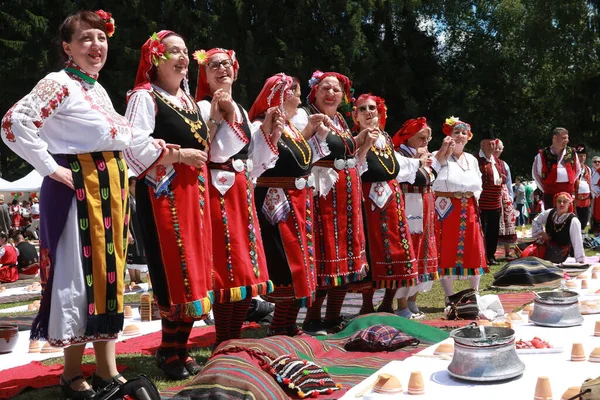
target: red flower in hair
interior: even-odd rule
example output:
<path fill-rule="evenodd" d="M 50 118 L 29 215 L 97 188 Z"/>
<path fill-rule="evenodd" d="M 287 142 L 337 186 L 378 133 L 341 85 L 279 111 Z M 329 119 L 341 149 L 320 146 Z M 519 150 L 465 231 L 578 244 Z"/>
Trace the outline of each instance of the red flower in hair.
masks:
<path fill-rule="evenodd" d="M 161 42 L 161 40 L 156 32 L 150 37 L 151 40 L 149 48 L 150 48 L 150 55 L 152 64 L 158 67 L 160 60 L 167 60 L 171 58 L 170 54 L 166 51 L 166 47 Z"/>
<path fill-rule="evenodd" d="M 97 10 L 95 13 L 103 20 L 107 21 L 111 19 L 112 18 L 112 14 L 103 10 Z"/>
<path fill-rule="evenodd" d="M 94 12 L 105 22 L 105 25 L 106 33 L 108 37 L 112 37 L 114 33 L 116 28 L 114 19 L 112 18 L 112 14 L 103 10 L 98 10 Z"/>

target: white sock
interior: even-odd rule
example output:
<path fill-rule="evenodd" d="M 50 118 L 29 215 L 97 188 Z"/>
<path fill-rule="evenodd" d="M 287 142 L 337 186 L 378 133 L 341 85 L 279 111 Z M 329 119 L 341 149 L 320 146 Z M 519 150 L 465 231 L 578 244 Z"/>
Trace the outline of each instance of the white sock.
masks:
<path fill-rule="evenodd" d="M 417 314 L 415 313 L 420 313 L 420 311 L 416 303 L 417 302 L 412 301 L 408 301 L 407 304 L 408 304 L 408 308 L 411 312 Z"/>
<path fill-rule="evenodd" d="M 479 275 L 474 275 L 470 277 L 469 276 L 470 284 L 471 288 L 476 290 L 478 293 L 479 289 L 479 284 L 481 276 Z"/>
<path fill-rule="evenodd" d="M 410 319 L 413 314 L 409 308 L 404 308 L 406 309 L 398 310 L 396 311 L 396 315 L 409 319 Z"/>
<path fill-rule="evenodd" d="M 442 286 L 445 294 L 446 296 L 447 297 L 448 297 L 455 293 L 453 293 L 453 279 L 451 278 L 442 278 L 441 281 Z"/>

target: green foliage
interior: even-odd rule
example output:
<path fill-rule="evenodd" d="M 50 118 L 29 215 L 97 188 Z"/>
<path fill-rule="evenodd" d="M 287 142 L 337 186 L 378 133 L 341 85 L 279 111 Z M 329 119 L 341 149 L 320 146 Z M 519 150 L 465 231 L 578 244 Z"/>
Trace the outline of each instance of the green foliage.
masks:
<path fill-rule="evenodd" d="M 593 147 L 600 115 L 598 104 L 600 94 L 599 57 L 600 3 L 596 0 L 329 0 L 204 0 L 93 1 L 89 0 L 14 0 L 0 3 L 1 115 L 47 73 L 60 67 L 54 35 L 65 16 L 79 9 L 104 9 L 113 13 L 118 28 L 110 43 L 110 56 L 100 78 L 119 112 L 124 112 L 126 92 L 133 86 L 141 45 L 154 31 L 172 28 L 184 37 L 190 50 L 224 47 L 236 49 L 241 68 L 234 95 L 237 101 L 249 108 L 268 76 L 283 71 L 306 82 L 314 70 L 334 70 L 348 75 L 354 82 L 356 95 L 370 91 L 387 99 L 388 106 L 388 131 L 393 134 L 406 119 L 424 115 L 430 120 L 434 133 L 433 149 L 442 141 L 441 124 L 444 118 L 455 114 L 472 124 L 475 135 L 470 151 L 478 148 L 477 132 L 488 127 L 495 129 L 505 143 L 505 158 L 515 173 L 528 175 L 533 157 L 538 148 L 549 143 L 549 133 L 554 126 L 568 127 L 573 142 L 584 142 Z M 24 175 L 23 164 L 2 143 L 0 161 L 1 172 Z M 193 62 L 189 71 L 193 91 L 198 67 Z"/>

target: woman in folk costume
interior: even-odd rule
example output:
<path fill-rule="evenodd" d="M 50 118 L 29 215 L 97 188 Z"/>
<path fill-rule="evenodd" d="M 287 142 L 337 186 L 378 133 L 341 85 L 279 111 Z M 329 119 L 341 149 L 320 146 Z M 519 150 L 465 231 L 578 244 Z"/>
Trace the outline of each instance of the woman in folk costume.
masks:
<path fill-rule="evenodd" d="M 453 294 L 453 279 L 469 278 L 471 288 L 478 291 L 480 278 L 482 274 L 489 272 L 486 258 L 484 242 L 479 215 L 477 202 L 482 190 L 482 179 L 477 159 L 471 154 L 464 152 L 464 147 L 473 136 L 470 125 L 454 117 L 450 117 L 443 123 L 443 133 L 448 136 L 445 140 L 450 144 L 442 158 L 441 168 L 432 186 L 436 198 L 435 207 L 438 218 L 437 239 L 439 258 L 438 270 L 442 280 L 442 285 L 447 298 Z"/>
<path fill-rule="evenodd" d="M 372 288 L 363 291 L 363 305 L 360 313 L 374 312 L 372 302 L 374 291 L 380 288 L 386 289 L 382 303 L 376 311 L 394 313 L 392 302 L 397 291 L 403 299 L 415 288 L 418 282 L 418 271 L 415 264 L 415 256 L 406 216 L 400 181 L 414 181 L 416 173 L 421 164 L 420 160 L 403 157 L 396 154 L 390 137 L 384 130 L 387 117 L 387 110 L 384 99 L 370 94 L 363 94 L 356 100 L 352 115 L 355 122 L 354 131 L 365 136 L 367 140 L 360 148 L 358 154 L 359 161 L 367 163 L 361 174 L 363 194 L 363 209 L 368 252 L 369 272 L 365 280 L 373 284 Z M 425 157 L 422 163 L 432 163 Z"/>
<path fill-rule="evenodd" d="M 590 226 L 591 224 L 590 232 L 597 236 L 600 234 L 600 156 L 594 156 L 592 159 L 592 166 L 593 164 L 591 179 L 591 191 L 593 195 L 591 218 L 590 219 Z"/>
<path fill-rule="evenodd" d="M 239 66 L 234 51 L 216 48 L 208 51 L 200 50 L 193 54 L 199 65 L 196 99 L 203 116 L 216 131 L 210 150 L 210 204 L 213 235 L 213 289 L 215 296 L 214 312 L 217 345 L 226 340 L 240 338 L 243 321 L 248 311 L 251 298 L 264 295 L 272 291 L 272 283 L 269 278 L 254 198 L 253 179 L 258 177 L 266 170 L 274 166 L 278 156 L 277 143 L 279 137 L 271 132 L 271 126 L 262 129 L 252 125 L 245 110 L 232 100 L 232 86 L 237 77 Z M 224 119 L 209 116 L 213 109 L 222 109 L 225 113 Z M 277 117 L 276 124 L 283 124 L 283 118 Z M 273 123 L 273 114 L 268 122 Z"/>
<path fill-rule="evenodd" d="M 324 114 L 311 115 L 307 126 L 301 133 L 291 121 L 301 103 L 299 82 L 291 77 L 281 73 L 268 78 L 249 112 L 250 119 L 256 124 L 262 124 L 261 129 L 268 130 L 267 121 L 271 107 L 277 107 L 275 114 L 281 114 L 284 122 L 281 126 L 282 131 L 277 146 L 279 156 L 274 167 L 264 172 L 257 180 L 255 192 L 255 200 L 264 244 L 269 275 L 274 285 L 274 291 L 262 298 L 275 304 L 275 309 L 268 335 L 284 334 L 294 336 L 302 332 L 295 323 L 300 308 L 311 305 L 315 295 L 316 279 L 313 252 L 313 197 L 314 177 L 309 173 L 313 163 L 329 153 L 325 140 L 329 130 L 323 123 Z"/>
<path fill-rule="evenodd" d="M 143 45 L 135 85 L 129 95 L 126 115 L 135 129 L 132 146 L 124 152 L 130 167 L 138 177 L 136 185 L 136 209 L 141 228 L 154 295 L 159 308 L 162 322 L 162 341 L 156 353 L 157 364 L 169 378 L 182 379 L 199 372 L 200 367 L 188 354 L 187 343 L 194 321 L 205 318 L 211 310 L 212 294 L 211 289 L 212 245 L 206 162 L 210 139 L 209 127 L 204 121 L 197 105 L 187 90 L 188 52 L 184 40 L 175 32 L 164 30 L 152 35 Z M 166 149 L 153 147 L 153 139 L 174 144 Z M 214 107 L 211 117 L 221 119 L 221 113 Z"/>
<path fill-rule="evenodd" d="M 123 326 L 124 273 L 126 252 L 127 167 L 120 153 L 131 143 L 131 129 L 127 120 L 116 112 L 104 88 L 96 80 L 107 58 L 108 38 L 114 31 L 114 23 L 107 12 L 81 11 L 66 18 L 59 29 L 59 36 L 66 65 L 63 70 L 49 74 L 38 83 L 31 92 L 12 107 L 2 120 L 2 137 L 8 147 L 35 167 L 44 178 L 41 189 L 41 197 L 53 200 L 41 203 L 40 249 L 41 273 L 44 290 L 40 310 L 32 325 L 31 339 L 44 338 L 53 346 L 64 347 L 64 369 L 60 382 L 65 395 L 73 399 L 89 399 L 96 393 L 82 377 L 81 364 L 85 343 L 93 341 L 97 366 L 94 382 L 95 387 L 104 380 L 121 379 L 116 368 L 115 353 L 115 340 Z"/>
<path fill-rule="evenodd" d="M 401 186 L 404 196 L 409 231 L 410 231 L 416 258 L 415 264 L 419 272 L 418 291 L 427 291 L 432 287 L 433 281 L 438 279 L 438 249 L 435 232 L 436 216 L 434 206 L 435 199 L 433 193 L 432 186 L 440 168 L 440 160 L 444 161 L 442 157 L 447 151 L 449 144 L 449 139 L 443 142 L 440 150 L 433 159 L 433 166 L 421 166 L 416 174 L 414 182 L 402 182 Z M 429 155 L 427 147 L 432 135 L 431 130 L 425 117 L 407 120 L 392 139 L 395 149 L 402 155 L 406 157 L 419 158 Z M 425 315 L 420 311 L 416 303 L 417 292 L 407 298 L 399 298 L 397 313 L 415 319 L 421 318 Z"/>
<path fill-rule="evenodd" d="M 506 183 L 502 185 L 501 200 L 501 209 L 499 229 L 498 243 L 503 244 L 505 252 L 505 257 L 509 262 L 510 254 L 510 248 L 518 243 L 516 232 L 517 211 L 514 206 L 514 194 L 512 188 L 512 180 L 510 168 L 506 162 L 502 160 L 499 161 L 503 164 L 506 174 Z M 496 147 L 494 154 L 499 160 L 504 150 L 504 145 L 501 140 L 497 140 Z M 521 217 L 523 222 L 525 221 L 525 217 Z"/>
<path fill-rule="evenodd" d="M 342 115 L 338 112 L 338 108 L 349 107 L 351 99 L 351 81 L 344 75 L 334 72 L 326 72 L 316 71 L 309 82 L 311 91 L 308 97 L 308 109 L 299 109 L 292 122 L 302 131 L 309 123 L 311 114 L 325 114 L 324 124 L 329 130 L 326 140 L 330 153 L 314 164 L 313 171 L 316 186 L 315 193 L 314 244 L 318 291 L 313 305 L 309 307 L 302 329 L 309 333 L 317 333 L 336 332 L 343 329 L 344 320 L 340 313 L 348 287 L 348 283 L 357 282 L 365 277 L 368 269 L 366 261 L 365 242 L 361 209 L 362 195 L 360 176 L 356 154 L 361 141 L 365 141 L 365 134 L 353 137 Z M 328 300 L 325 320 L 321 321 L 321 309 L 326 295 Z"/>
<path fill-rule="evenodd" d="M 0 283 L 9 283 L 17 281 L 19 279 L 18 258 L 19 253 L 15 246 L 8 242 L 9 235 L 4 232 L 0 232 Z"/>
<path fill-rule="evenodd" d="M 23 208 L 21 206 L 18 199 L 16 197 L 12 202 L 10 207 L 11 221 L 12 229 L 13 227 L 16 231 L 20 230 L 22 217 Z"/>
<path fill-rule="evenodd" d="M 536 242 L 525 248 L 522 252 L 521 257 L 533 256 L 550 261 L 554 263 L 563 263 L 567 258 L 572 248 L 576 262 L 585 262 L 585 256 L 581 231 L 581 224 L 574 211 L 573 205 L 574 199 L 568 192 L 560 192 L 555 195 L 553 200 L 554 208 L 543 211 L 532 221 L 532 237 L 536 238 Z"/>

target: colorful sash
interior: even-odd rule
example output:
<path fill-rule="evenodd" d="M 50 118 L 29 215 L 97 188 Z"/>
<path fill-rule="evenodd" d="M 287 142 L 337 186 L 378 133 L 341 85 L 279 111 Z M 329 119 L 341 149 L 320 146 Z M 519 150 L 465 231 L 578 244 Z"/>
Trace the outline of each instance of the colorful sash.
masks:
<path fill-rule="evenodd" d="M 129 207 L 127 194 L 128 190 L 127 167 L 119 151 L 73 155 L 55 156 L 59 165 L 72 169 L 75 192 L 66 186 L 46 176 L 42 185 L 42 192 L 46 197 L 53 199 L 51 208 L 49 202 L 42 203 L 42 207 L 40 255 L 42 282 L 44 290 L 40 311 L 33 324 L 31 334 L 32 338 L 47 338 L 52 290 L 53 271 L 58 241 L 66 223 L 73 195 L 77 198 L 77 216 L 81 246 L 82 267 L 84 272 L 88 310 L 85 336 L 93 336 L 99 334 L 116 334 L 122 329 L 124 318 L 123 313 L 124 271 L 126 258 L 128 211 Z"/>

